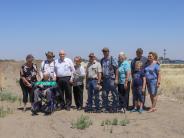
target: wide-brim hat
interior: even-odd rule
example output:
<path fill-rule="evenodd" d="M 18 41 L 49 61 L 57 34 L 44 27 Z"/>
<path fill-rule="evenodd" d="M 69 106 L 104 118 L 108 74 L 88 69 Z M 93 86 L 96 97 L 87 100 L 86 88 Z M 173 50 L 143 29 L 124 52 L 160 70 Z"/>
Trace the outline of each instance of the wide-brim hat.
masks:
<path fill-rule="evenodd" d="M 90 57 L 95 57 L 95 54 L 94 53 L 90 53 L 89 56 Z"/>
<path fill-rule="evenodd" d="M 45 52 L 45 55 L 53 58 L 55 57 L 54 53 L 50 51 L 49 50 L 46 54 Z"/>

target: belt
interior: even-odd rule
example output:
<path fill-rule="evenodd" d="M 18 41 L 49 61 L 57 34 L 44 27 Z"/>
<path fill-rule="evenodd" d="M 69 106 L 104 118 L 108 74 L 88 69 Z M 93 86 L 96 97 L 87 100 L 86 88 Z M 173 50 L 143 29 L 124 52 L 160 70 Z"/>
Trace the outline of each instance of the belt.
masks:
<path fill-rule="evenodd" d="M 99 80 L 96 78 L 89 78 L 86 80 Z"/>
<path fill-rule="evenodd" d="M 61 77 L 56 77 L 59 78 L 68 78 L 72 76 L 63 76 Z"/>

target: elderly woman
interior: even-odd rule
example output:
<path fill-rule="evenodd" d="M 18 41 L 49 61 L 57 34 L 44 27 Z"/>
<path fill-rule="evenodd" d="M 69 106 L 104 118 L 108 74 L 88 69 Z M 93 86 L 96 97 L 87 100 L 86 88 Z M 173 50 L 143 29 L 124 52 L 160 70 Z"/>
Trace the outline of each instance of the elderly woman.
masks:
<path fill-rule="evenodd" d="M 119 101 L 120 99 L 119 103 L 120 105 L 120 109 L 124 114 L 126 111 L 127 106 L 128 108 L 128 102 L 130 86 L 131 70 L 130 64 L 127 60 L 126 56 L 124 52 L 120 52 L 119 55 L 119 64 L 118 69 L 116 73 L 116 83 L 118 83 Z"/>
<path fill-rule="evenodd" d="M 34 57 L 30 54 L 28 55 L 27 55 L 26 59 L 26 63 L 22 65 L 21 69 L 20 70 L 20 84 L 23 94 L 23 99 L 24 107 L 23 111 L 26 111 L 26 105 L 28 101 L 28 96 L 29 94 L 29 99 L 32 105 L 34 99 L 34 95 L 32 89 L 33 83 L 37 81 L 38 74 L 38 70 L 36 64 L 33 63 Z"/>
<path fill-rule="evenodd" d="M 83 95 L 84 85 L 85 71 L 84 67 L 81 64 L 81 57 L 77 56 L 79 57 L 75 57 L 74 60 L 75 64 L 74 68 L 75 66 L 74 79 L 73 88 L 74 98 L 77 110 L 79 110 L 83 109 Z"/>
<path fill-rule="evenodd" d="M 155 112 L 156 110 L 155 106 L 156 108 L 157 96 L 157 91 L 160 85 L 161 78 L 160 71 L 160 65 L 154 60 L 156 60 L 155 53 L 153 52 L 149 52 L 148 57 L 148 63 L 145 69 L 145 73 L 147 84 L 148 92 L 149 92 L 152 105 L 149 111 L 150 112 Z"/>

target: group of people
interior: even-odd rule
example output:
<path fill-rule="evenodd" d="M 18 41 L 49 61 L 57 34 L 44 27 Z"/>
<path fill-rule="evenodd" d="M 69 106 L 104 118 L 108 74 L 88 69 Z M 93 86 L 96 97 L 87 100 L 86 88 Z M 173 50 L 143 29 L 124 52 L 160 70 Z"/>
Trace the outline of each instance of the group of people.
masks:
<path fill-rule="evenodd" d="M 133 97 L 133 108 L 129 111 L 134 112 L 144 112 L 145 94 L 147 90 L 150 95 L 151 103 L 152 105 L 148 112 L 152 112 L 156 111 L 157 93 L 158 88 L 160 85 L 161 78 L 160 71 L 160 65 L 155 52 L 149 52 L 148 56 L 147 58 L 143 56 L 143 51 L 140 47 L 136 51 L 136 56 L 130 63 L 127 59 L 125 52 L 119 52 L 118 61 L 115 57 L 111 56 L 109 48 L 103 48 L 102 51 L 104 56 L 99 62 L 94 53 L 89 53 L 89 61 L 86 68 L 81 65 L 82 59 L 79 55 L 74 58 L 74 64 L 71 59 L 67 58 L 64 50 L 59 51 L 59 59 L 54 59 L 55 56 L 53 52 L 47 52 L 46 55 L 47 59 L 42 62 L 39 71 L 37 65 L 33 63 L 34 58 L 31 54 L 27 55 L 25 64 L 21 66 L 20 75 L 20 83 L 23 93 L 24 112 L 26 109 L 26 105 L 28 101 L 28 94 L 32 107 L 32 112 L 37 113 L 42 107 L 43 98 L 45 98 L 46 104 L 44 108 L 47 113 L 50 113 L 56 109 L 58 109 L 70 111 L 72 103 L 72 89 L 73 91 L 75 104 L 78 111 L 84 109 L 85 112 L 121 112 L 125 113 L 128 108 L 129 110 L 129 97 L 130 89 L 132 89 Z M 86 88 L 88 97 L 85 107 L 83 107 L 83 94 L 84 88 Z"/>

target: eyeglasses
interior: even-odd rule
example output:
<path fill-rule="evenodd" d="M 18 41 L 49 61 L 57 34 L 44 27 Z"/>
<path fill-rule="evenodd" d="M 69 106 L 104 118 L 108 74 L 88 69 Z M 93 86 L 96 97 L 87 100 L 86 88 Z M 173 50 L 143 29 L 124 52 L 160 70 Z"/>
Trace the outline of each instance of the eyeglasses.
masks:
<path fill-rule="evenodd" d="M 66 55 L 64 54 L 60 53 L 62 54 L 58 54 L 61 55 Z"/>

